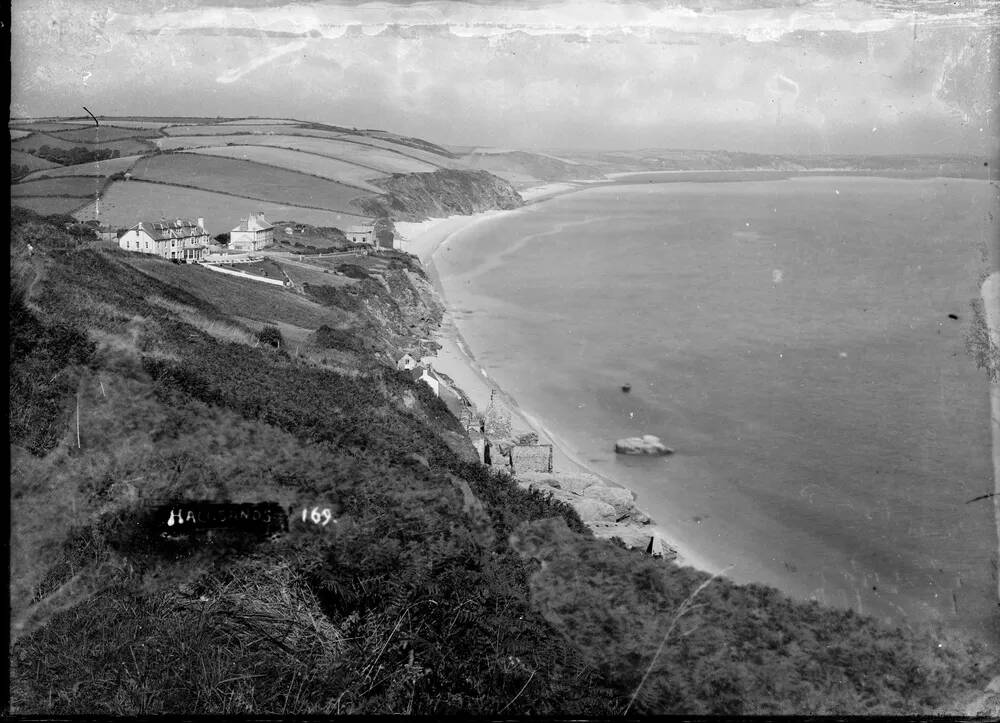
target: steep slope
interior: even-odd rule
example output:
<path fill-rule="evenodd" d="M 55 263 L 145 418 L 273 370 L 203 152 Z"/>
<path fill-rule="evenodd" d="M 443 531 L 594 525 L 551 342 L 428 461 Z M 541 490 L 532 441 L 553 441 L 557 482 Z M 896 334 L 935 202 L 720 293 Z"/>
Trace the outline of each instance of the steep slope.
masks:
<path fill-rule="evenodd" d="M 119 251 L 97 251 L 43 219 L 18 213 L 11 228 L 11 315 L 12 589 L 11 705 L 14 713 L 194 714 L 481 713 L 608 716 L 623 713 L 921 713 L 985 684 L 995 663 L 969 642 L 885 627 L 869 617 L 794 601 L 762 585 L 739 586 L 594 539 L 572 510 L 461 457 L 461 426 L 427 389 L 395 371 L 348 325 L 327 340 L 344 346 L 352 365 L 332 363 L 281 345 L 243 317 L 336 328 L 350 311 L 324 306 L 287 289 L 265 287 L 243 298 L 185 275 L 197 270 Z M 270 537 L 226 531 L 156 534 L 155 503 L 193 504 L 198 501 L 271 502 L 290 511 L 288 531 Z M 329 510 L 326 525 L 310 521 L 311 510 Z"/>

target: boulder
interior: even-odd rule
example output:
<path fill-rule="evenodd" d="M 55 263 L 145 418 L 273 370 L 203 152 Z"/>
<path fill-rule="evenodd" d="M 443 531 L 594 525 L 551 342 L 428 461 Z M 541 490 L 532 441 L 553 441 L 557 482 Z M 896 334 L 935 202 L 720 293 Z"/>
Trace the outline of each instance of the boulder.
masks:
<path fill-rule="evenodd" d="M 602 480 L 595 475 L 584 472 L 517 472 L 518 481 L 544 485 L 579 494 L 589 486 L 603 484 Z"/>
<path fill-rule="evenodd" d="M 628 516 L 634 511 L 634 497 L 632 492 L 625 488 L 602 485 L 593 485 L 583 490 L 583 497 L 590 499 L 595 499 L 608 504 L 614 508 L 617 518 Z"/>
<path fill-rule="evenodd" d="M 593 499 L 578 497 L 571 502 L 572 506 L 585 523 L 592 522 L 614 522 L 617 518 L 614 507 L 609 504 Z"/>
<path fill-rule="evenodd" d="M 567 473 L 559 475 L 557 482 L 560 488 L 578 494 L 585 494 L 585 490 L 591 487 L 601 486 L 605 486 L 602 480 L 594 475 L 586 473 Z"/>
<path fill-rule="evenodd" d="M 673 450 L 667 447 L 661 442 L 659 438 L 653 435 L 644 435 L 641 437 L 634 437 L 619 439 L 615 445 L 615 452 L 620 454 L 643 455 L 649 455 L 660 456 L 673 454 Z"/>

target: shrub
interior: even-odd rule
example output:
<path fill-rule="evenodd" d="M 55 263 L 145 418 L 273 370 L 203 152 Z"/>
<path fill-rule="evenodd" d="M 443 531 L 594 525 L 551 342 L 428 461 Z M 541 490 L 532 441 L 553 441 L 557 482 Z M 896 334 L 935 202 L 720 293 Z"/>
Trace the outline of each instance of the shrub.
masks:
<path fill-rule="evenodd" d="M 347 277 L 355 279 L 366 279 L 370 278 L 370 274 L 363 267 L 352 264 L 342 264 L 336 268 L 343 273 Z"/>
<path fill-rule="evenodd" d="M 280 348 L 282 346 L 283 340 L 282 334 L 278 328 L 274 326 L 264 326 L 258 334 L 258 341 L 276 348 Z"/>
<path fill-rule="evenodd" d="M 355 352 L 363 352 L 365 349 L 365 345 L 358 335 L 346 330 L 332 328 L 326 325 L 323 325 L 312 334 L 312 342 L 318 346 L 325 349 L 332 348 Z"/>

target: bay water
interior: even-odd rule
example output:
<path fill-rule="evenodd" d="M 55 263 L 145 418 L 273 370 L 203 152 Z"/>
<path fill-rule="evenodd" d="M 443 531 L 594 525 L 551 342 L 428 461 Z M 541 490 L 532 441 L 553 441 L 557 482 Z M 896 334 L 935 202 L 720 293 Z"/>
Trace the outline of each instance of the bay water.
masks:
<path fill-rule="evenodd" d="M 991 500 L 968 501 L 993 490 L 987 380 L 965 349 L 977 286 L 986 268 L 986 247 L 1000 230 L 996 191 L 987 182 L 971 180 L 811 177 L 733 182 L 626 183 L 581 190 L 489 219 L 451 237 L 433 259 L 458 326 L 482 368 L 591 467 L 635 491 L 639 506 L 735 581 L 772 584 L 787 593 L 909 624 L 935 621 L 997 640 L 997 537 Z M 632 458 L 613 454 L 615 439 L 646 433 L 656 434 L 677 453 L 668 458 Z"/>

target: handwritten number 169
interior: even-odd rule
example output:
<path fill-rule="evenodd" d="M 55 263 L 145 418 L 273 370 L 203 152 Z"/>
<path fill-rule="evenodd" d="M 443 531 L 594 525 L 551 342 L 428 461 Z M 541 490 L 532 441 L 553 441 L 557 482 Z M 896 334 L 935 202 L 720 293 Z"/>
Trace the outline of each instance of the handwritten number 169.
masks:
<path fill-rule="evenodd" d="M 311 521 L 317 525 L 321 524 L 325 526 L 333 520 L 332 513 L 329 508 L 323 508 L 322 511 L 319 507 L 315 507 L 310 511 L 306 508 L 302 508 L 302 521 L 305 522 Z"/>

